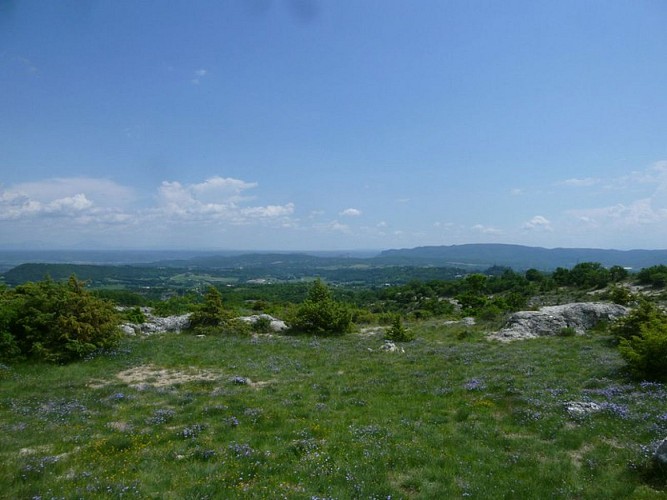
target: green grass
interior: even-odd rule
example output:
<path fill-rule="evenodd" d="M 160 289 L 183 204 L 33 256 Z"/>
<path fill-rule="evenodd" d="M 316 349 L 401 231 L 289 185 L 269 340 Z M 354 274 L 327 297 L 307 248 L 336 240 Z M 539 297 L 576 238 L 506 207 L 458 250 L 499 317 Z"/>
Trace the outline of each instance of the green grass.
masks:
<path fill-rule="evenodd" d="M 0 496 L 7 498 L 120 498 L 454 498 L 652 498 L 664 496 L 662 479 L 647 475 L 651 446 L 667 434 L 667 388 L 659 384 L 641 384 L 624 379 L 623 363 L 604 337 L 559 337 L 504 344 L 485 341 L 476 328 L 445 327 L 432 323 L 412 327 L 418 337 L 401 354 L 381 352 L 382 336 L 349 335 L 339 338 L 275 336 L 219 338 L 170 335 L 125 340 L 116 352 L 70 366 L 24 365 L 0 369 Z M 565 406 L 568 401 L 596 401 L 603 409 L 588 415 L 570 414 Z M 129 382 L 117 376 L 136 374 L 143 367 L 144 378 Z M 191 376 L 179 383 L 176 377 Z"/>

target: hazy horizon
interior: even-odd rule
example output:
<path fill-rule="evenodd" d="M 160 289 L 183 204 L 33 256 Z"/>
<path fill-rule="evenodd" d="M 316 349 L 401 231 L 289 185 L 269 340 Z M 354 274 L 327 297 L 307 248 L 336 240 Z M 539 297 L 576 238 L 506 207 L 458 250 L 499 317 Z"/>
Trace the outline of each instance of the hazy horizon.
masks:
<path fill-rule="evenodd" d="M 338 249 L 316 248 L 268 248 L 264 249 L 250 248 L 200 247 L 126 247 L 86 246 L 56 247 L 33 245 L 0 245 L 0 252 L 92 252 L 107 252 L 148 253 L 152 252 L 159 253 L 190 253 L 194 254 L 207 253 L 233 254 L 235 255 L 257 253 L 278 253 L 282 254 L 295 253 L 328 254 L 343 255 L 347 253 L 356 254 L 371 254 L 394 250 L 408 250 L 429 247 L 454 247 L 484 245 L 491 245 L 530 248 L 548 250 L 591 250 L 629 252 L 636 251 L 667 251 L 667 245 L 661 248 L 643 248 L 635 247 L 626 249 L 607 247 L 577 247 L 526 245 L 511 243 L 496 242 L 492 243 L 457 243 L 449 245 L 425 245 L 379 248 L 342 248 Z"/>
<path fill-rule="evenodd" d="M 584 2 L 399 1 L 243 0 L 187 2 L 129 1 L 44 2 L 39 0 L 0 1 L 0 248 L 36 246 L 66 249 L 202 249 L 206 251 L 361 251 L 477 243 L 505 243 L 548 248 L 663 249 L 667 241 L 667 67 L 665 60 L 667 4 L 653 1 Z"/>

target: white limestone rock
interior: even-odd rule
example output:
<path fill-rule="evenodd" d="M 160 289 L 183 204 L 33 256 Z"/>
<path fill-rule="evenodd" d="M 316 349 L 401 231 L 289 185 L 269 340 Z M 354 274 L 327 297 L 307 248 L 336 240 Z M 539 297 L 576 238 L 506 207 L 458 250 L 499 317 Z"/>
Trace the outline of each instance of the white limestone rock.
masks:
<path fill-rule="evenodd" d="M 608 303 L 587 302 L 543 307 L 536 311 L 522 311 L 512 314 L 502 330 L 490 334 L 489 338 L 501 341 L 510 341 L 557 335 L 565 328 L 572 328 L 579 334 L 583 334 L 587 330 L 593 327 L 601 321 L 613 321 L 628 314 L 629 308 L 620 305 Z"/>

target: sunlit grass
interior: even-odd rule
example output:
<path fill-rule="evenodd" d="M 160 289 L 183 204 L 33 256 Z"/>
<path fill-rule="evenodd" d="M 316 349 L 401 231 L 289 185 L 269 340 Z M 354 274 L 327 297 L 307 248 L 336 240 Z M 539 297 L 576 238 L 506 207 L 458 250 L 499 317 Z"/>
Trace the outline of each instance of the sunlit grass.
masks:
<path fill-rule="evenodd" d="M 240 337 L 203 337 L 169 335 L 125 340 L 118 350 L 91 360 L 66 366 L 29 365 L 3 368 L 0 374 L 0 455 L 0 489 L 7 498 L 57 497 L 266 498 L 442 498 L 468 496 L 483 498 L 611 498 L 660 495 L 661 481 L 646 482 L 643 473 L 652 444 L 667 433 L 667 389 L 662 385 L 631 382 L 624 377 L 623 364 L 614 349 L 601 337 L 561 337 L 503 344 L 485 341 L 479 327 L 444 326 L 435 322 L 411 325 L 418 338 L 403 345 L 405 353 L 381 352 L 382 335 L 350 335 L 338 338 L 278 336 Z M 582 415 L 569 412 L 568 401 L 595 402 L 600 410 Z M 118 378 L 122 373 L 145 373 L 144 380 Z"/>

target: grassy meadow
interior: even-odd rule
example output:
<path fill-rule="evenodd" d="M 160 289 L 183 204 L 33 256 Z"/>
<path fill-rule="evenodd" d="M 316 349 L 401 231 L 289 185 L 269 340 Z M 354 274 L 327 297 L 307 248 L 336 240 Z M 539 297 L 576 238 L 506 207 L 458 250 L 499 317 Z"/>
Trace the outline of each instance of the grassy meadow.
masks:
<path fill-rule="evenodd" d="M 405 352 L 383 352 L 382 333 L 356 333 L 334 338 L 277 335 L 226 337 L 177 334 L 125 339 L 117 350 L 65 366 L 30 364 L 0 367 L 0 495 L 4 498 L 432 498 L 664 498 L 662 476 L 648 465 L 656 442 L 667 436 L 667 386 L 628 380 L 616 349 L 603 334 L 548 338 L 504 344 L 483 339 L 482 327 L 467 328 L 433 321 L 413 326 L 417 339 L 401 345 Z"/>

